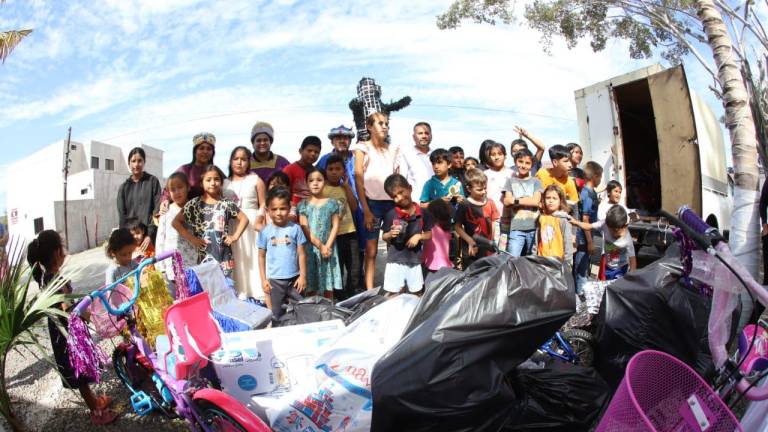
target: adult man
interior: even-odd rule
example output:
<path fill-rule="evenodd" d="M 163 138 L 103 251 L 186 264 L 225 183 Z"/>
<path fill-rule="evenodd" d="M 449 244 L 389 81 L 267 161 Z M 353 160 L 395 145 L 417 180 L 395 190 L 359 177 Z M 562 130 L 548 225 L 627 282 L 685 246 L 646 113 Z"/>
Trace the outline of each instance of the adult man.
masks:
<path fill-rule="evenodd" d="M 274 133 L 273 128 L 268 122 L 257 122 L 253 127 L 251 133 L 251 140 L 254 151 L 250 163 L 250 172 L 257 174 L 266 184 L 269 178 L 274 172 L 283 170 L 290 162 L 280 155 L 273 154 L 270 150 L 274 140 Z"/>
<path fill-rule="evenodd" d="M 355 135 L 351 128 L 348 128 L 343 125 L 337 127 L 330 130 L 328 137 L 331 141 L 333 147 L 332 151 L 322 156 L 317 163 L 316 166 L 322 169 L 326 169 L 328 158 L 333 154 L 339 155 L 345 162 L 346 171 L 349 179 L 354 175 L 354 171 L 353 156 L 349 149 L 351 142 Z M 350 184 L 354 185 L 353 180 Z"/>
<path fill-rule="evenodd" d="M 400 166 L 401 173 L 412 187 L 412 201 L 419 202 L 424 184 L 431 178 L 434 174 L 430 160 L 430 146 L 432 139 L 432 133 L 431 126 L 426 122 L 419 122 L 414 125 L 413 132 L 414 147 L 404 147 L 401 153 L 399 166 Z"/>

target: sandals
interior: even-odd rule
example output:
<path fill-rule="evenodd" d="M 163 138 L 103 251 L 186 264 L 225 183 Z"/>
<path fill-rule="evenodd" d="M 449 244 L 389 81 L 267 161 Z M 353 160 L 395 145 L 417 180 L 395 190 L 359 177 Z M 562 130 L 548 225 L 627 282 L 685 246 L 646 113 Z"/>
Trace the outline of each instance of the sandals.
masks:
<path fill-rule="evenodd" d="M 113 401 L 112 398 L 106 395 L 100 395 L 96 400 L 96 409 L 99 410 L 104 410 L 111 405 L 112 401 Z"/>
<path fill-rule="evenodd" d="M 106 395 L 101 395 L 96 400 L 96 409 L 92 410 L 90 414 L 90 420 L 93 425 L 106 425 L 115 421 L 118 416 L 118 413 L 108 408 L 112 402 L 112 398 Z"/>
<path fill-rule="evenodd" d="M 91 411 L 90 416 L 90 420 L 92 424 L 97 425 L 106 425 L 111 423 L 115 421 L 118 417 L 118 413 L 111 409 L 100 409 Z"/>

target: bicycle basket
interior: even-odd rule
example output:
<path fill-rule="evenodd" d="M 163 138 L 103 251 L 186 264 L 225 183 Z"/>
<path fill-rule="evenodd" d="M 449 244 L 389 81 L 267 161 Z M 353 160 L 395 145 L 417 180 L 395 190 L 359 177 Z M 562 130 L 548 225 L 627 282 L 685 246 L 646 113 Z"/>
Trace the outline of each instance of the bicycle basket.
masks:
<path fill-rule="evenodd" d="M 112 315 L 107 311 L 100 299 L 95 299 L 90 306 L 90 320 L 93 324 L 98 334 L 103 338 L 110 338 L 119 334 L 127 323 L 120 317 Z M 132 293 L 131 289 L 121 284 L 117 284 L 107 295 L 108 300 L 112 307 L 116 308 L 131 298 Z"/>
<path fill-rule="evenodd" d="M 671 355 L 658 351 L 646 350 L 638 353 L 629 361 L 625 375 L 597 429 L 598 432 L 628 431 L 691 432 L 730 432 L 743 430 L 737 420 L 715 392 L 688 366 Z"/>

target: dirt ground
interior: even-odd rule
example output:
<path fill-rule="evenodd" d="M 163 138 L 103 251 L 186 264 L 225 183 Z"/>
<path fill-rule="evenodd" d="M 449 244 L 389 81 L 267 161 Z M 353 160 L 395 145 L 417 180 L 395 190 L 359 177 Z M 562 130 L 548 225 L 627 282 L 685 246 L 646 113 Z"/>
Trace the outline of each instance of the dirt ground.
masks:
<path fill-rule="evenodd" d="M 27 351 L 21 353 L 13 352 L 9 356 L 6 373 L 7 382 L 15 411 L 32 431 L 86 431 L 90 432 L 107 431 L 127 432 L 132 431 L 175 431 L 188 430 L 187 424 L 179 420 L 169 420 L 157 414 L 140 417 L 134 413 L 129 401 L 130 392 L 123 387 L 110 365 L 103 374 L 101 382 L 92 387 L 97 394 L 106 394 L 112 397 L 114 401 L 113 408 L 121 413 L 119 419 L 110 426 L 93 426 L 88 419 L 88 411 L 78 392 L 63 388 L 59 376 L 51 368 L 52 357 L 45 359 L 37 358 Z M 96 248 L 67 257 L 65 268 L 81 270 L 71 280 L 75 292 L 88 292 L 103 285 L 105 271 L 109 262 L 101 248 Z M 39 332 L 47 356 L 52 356 L 46 327 L 43 322 Z M 111 355 L 115 346 L 121 341 L 118 337 L 111 340 L 100 340 L 100 345 L 105 352 Z M 377 261 L 376 281 L 381 281 L 383 277 L 384 261 L 384 250 L 380 249 Z M 8 426 L 0 417 L 0 431 L 10 431 Z"/>

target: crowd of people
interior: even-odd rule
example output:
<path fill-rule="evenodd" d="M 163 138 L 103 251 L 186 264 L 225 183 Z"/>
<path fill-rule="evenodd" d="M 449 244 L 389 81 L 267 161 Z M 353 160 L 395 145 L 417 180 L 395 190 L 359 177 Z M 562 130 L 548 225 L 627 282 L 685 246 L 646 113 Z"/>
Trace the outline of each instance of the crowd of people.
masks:
<path fill-rule="evenodd" d="M 553 145 L 548 151 L 550 166 L 542 165 L 545 145 L 524 128 L 514 128 L 519 137 L 508 146 L 490 139 L 482 142 L 477 159 L 465 155 L 462 147 L 432 148 L 432 127 L 423 121 L 413 126 L 413 146 L 390 143 L 388 117 L 375 112 L 365 121 L 370 140 L 352 143 L 356 133 L 342 125 L 327 133 L 333 149 L 322 156 L 322 139 L 309 135 L 300 143 L 298 160 L 292 163 L 271 151 L 275 132 L 270 124 L 258 121 L 251 130 L 251 147 L 237 146 L 230 155 L 226 174 L 213 163 L 217 139 L 211 132 L 194 135 L 192 160 L 173 173 L 162 188 L 158 179 L 144 171 L 145 155 L 141 148 L 132 149 L 127 159 L 132 174 L 120 187 L 117 203 L 121 227 L 113 232 L 107 244 L 107 254 L 114 261 L 107 272 L 107 283 L 133 269 L 141 258 L 172 249 L 179 250 L 187 267 L 214 258 L 240 295 L 263 301 L 279 319 L 286 301 L 314 294 L 340 300 L 380 284 L 387 292 L 421 292 L 427 274 L 446 267 L 462 270 L 481 257 L 500 252 L 515 256 L 536 255 L 558 257 L 572 265 L 578 292 L 590 276 L 595 250 L 600 250 L 600 276 L 612 280 L 637 267 L 633 245 L 628 229 L 628 210 L 619 204 L 623 186 L 614 180 L 602 188 L 603 168 L 593 160 L 582 165 L 583 152 L 579 144 Z M 380 240 L 386 243 L 386 265 L 382 282 L 374 280 Z M 174 292 L 172 267 L 159 265 Z M 607 194 L 602 203 L 597 194 Z"/>

